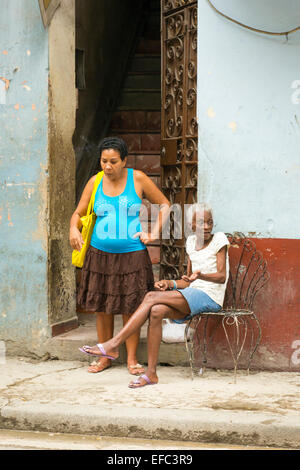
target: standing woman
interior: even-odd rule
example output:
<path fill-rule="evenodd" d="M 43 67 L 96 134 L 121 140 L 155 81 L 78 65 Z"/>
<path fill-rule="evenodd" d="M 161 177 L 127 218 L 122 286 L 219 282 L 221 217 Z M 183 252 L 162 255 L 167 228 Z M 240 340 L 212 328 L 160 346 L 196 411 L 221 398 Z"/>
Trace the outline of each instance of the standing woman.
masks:
<path fill-rule="evenodd" d="M 99 342 L 103 343 L 113 338 L 114 326 L 114 315 L 123 314 L 123 326 L 127 323 L 131 315 L 143 300 L 146 293 L 154 288 L 154 282 L 151 262 L 146 245 L 159 238 L 162 226 L 169 212 L 170 203 L 148 176 L 142 172 L 125 167 L 128 153 L 125 142 L 118 137 L 104 138 L 100 144 L 100 163 L 104 174 L 95 195 L 94 211 L 97 217 L 90 244 L 85 257 L 78 293 L 77 304 L 84 310 L 97 313 L 97 333 Z M 88 182 L 70 222 L 70 243 L 72 248 L 80 251 L 83 245 L 83 241 L 80 231 L 80 218 L 86 214 L 96 176 L 93 176 Z M 151 234 L 143 232 L 138 217 L 143 195 L 153 204 L 159 204 L 161 208 Z M 137 350 L 140 334 L 140 328 L 126 340 L 127 358 L 127 366 L 130 373 L 136 376 L 144 371 L 137 359 Z M 100 372 L 111 366 L 111 359 L 102 357 L 87 370 L 93 373 Z"/>

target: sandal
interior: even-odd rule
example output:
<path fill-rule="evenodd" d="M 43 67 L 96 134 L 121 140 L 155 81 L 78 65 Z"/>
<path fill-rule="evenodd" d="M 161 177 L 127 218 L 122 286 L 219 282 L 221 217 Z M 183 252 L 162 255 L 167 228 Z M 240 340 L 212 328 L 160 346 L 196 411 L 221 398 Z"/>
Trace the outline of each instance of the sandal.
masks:
<path fill-rule="evenodd" d="M 127 366 L 128 370 L 131 375 L 139 375 L 144 372 L 144 368 L 141 364 L 137 363 L 137 364 Z"/>
<path fill-rule="evenodd" d="M 140 388 L 149 385 L 154 385 L 158 383 L 156 382 L 152 382 L 146 374 L 143 374 L 134 381 L 130 382 L 128 386 L 130 388 Z M 145 382 L 144 384 L 140 383 L 142 378 Z"/>
<path fill-rule="evenodd" d="M 91 373 L 98 373 L 103 371 L 111 367 L 111 364 L 109 365 L 104 366 L 102 362 L 101 364 L 101 360 L 99 361 L 93 361 L 90 365 L 88 369 L 88 372 Z M 95 370 L 91 370 L 92 367 Z"/>
<path fill-rule="evenodd" d="M 103 347 L 101 343 L 99 343 L 95 346 L 97 346 L 101 354 L 97 353 L 93 353 L 89 351 L 93 347 L 86 345 L 81 348 L 79 348 L 80 351 L 88 355 L 103 357 L 112 360 L 116 360 L 117 358 L 106 354 L 106 352 Z"/>

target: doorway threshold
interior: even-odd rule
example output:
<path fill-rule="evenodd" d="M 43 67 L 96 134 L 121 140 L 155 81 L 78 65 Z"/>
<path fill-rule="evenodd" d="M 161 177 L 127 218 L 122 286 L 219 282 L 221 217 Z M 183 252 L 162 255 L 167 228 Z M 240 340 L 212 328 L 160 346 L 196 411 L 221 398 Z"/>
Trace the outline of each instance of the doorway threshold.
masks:
<path fill-rule="evenodd" d="M 79 327 L 68 332 L 57 336 L 50 339 L 47 344 L 47 350 L 52 358 L 56 358 L 60 360 L 70 361 L 93 362 L 95 357 L 86 355 L 80 352 L 78 348 L 84 345 L 94 345 L 98 342 L 96 328 L 96 314 L 79 313 L 78 316 Z M 181 366 L 188 366 L 188 358 L 184 343 L 162 343 L 160 347 L 159 358 L 159 363 L 164 365 Z M 148 323 L 146 322 L 141 329 L 140 340 L 137 353 L 138 361 L 144 364 L 147 364 L 147 331 Z M 120 349 L 120 353 L 119 358 L 115 362 L 119 364 L 126 364 L 126 349 L 124 343 Z M 122 327 L 122 315 L 115 315 L 115 335 Z"/>

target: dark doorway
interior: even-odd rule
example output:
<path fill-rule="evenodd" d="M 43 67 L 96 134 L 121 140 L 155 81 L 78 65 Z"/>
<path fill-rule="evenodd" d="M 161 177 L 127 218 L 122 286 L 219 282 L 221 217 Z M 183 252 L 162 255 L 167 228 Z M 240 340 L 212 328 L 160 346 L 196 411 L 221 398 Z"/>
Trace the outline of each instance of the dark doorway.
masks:
<path fill-rule="evenodd" d="M 99 170 L 98 144 L 103 137 L 110 135 L 118 135 L 126 141 L 129 151 L 128 166 L 143 171 L 160 187 L 161 80 L 160 4 L 159 0 L 95 0 L 76 0 L 76 78 L 77 96 L 76 128 L 73 139 L 76 158 L 76 202 L 78 202 L 84 187 L 89 178 Z M 158 242 L 148 247 L 155 274 L 159 276 L 160 247 Z M 147 206 L 147 201 L 142 201 Z"/>

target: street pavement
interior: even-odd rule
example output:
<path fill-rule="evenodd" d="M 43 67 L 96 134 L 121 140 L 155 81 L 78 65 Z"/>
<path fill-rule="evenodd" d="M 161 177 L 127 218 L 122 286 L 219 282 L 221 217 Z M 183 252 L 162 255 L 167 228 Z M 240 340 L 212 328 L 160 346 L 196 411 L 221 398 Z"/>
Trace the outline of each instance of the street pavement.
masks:
<path fill-rule="evenodd" d="M 138 389 L 129 389 L 128 384 L 132 378 L 124 365 L 118 364 L 101 373 L 91 374 L 87 372 L 87 362 L 54 360 L 38 361 L 24 357 L 6 357 L 5 363 L 0 366 L 0 429 L 87 436 L 101 438 L 157 440 L 163 445 L 163 441 L 194 445 L 236 446 L 300 449 L 300 374 L 296 372 L 252 372 L 238 371 L 236 384 L 231 370 L 207 370 L 204 375 L 191 379 L 189 367 L 158 367 L 159 384 Z M 6 446 L 0 439 L 0 446 Z"/>
<path fill-rule="evenodd" d="M 147 451 L 161 450 L 172 451 L 201 451 L 205 450 L 209 451 L 256 450 L 285 450 L 287 449 L 275 448 L 231 445 L 211 444 L 195 442 L 173 441 L 147 439 L 110 437 L 104 436 L 83 435 L 59 433 L 49 433 L 36 431 L 0 430 L 0 450 L 107 450 L 112 451 L 116 450 L 127 451 L 136 451 L 140 450 Z"/>

